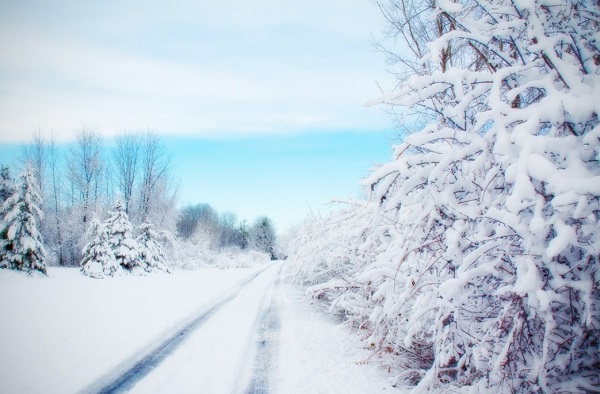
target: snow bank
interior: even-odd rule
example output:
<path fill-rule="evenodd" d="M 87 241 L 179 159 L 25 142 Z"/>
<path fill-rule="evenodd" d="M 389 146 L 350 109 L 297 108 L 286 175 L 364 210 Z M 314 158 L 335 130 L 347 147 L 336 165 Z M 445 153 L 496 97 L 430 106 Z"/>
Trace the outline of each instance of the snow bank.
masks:
<path fill-rule="evenodd" d="M 171 275 L 159 273 L 144 277 L 124 276 L 105 281 L 94 280 L 84 276 L 76 268 L 49 268 L 49 276 L 45 278 L 32 278 L 7 270 L 0 270 L 0 299 L 6 300 L 0 304 L 0 365 L 0 392 L 52 393 L 66 393 L 79 391 L 136 352 L 140 351 L 174 328 L 194 315 L 255 270 L 228 270 L 206 269 L 195 271 L 176 271 Z"/>

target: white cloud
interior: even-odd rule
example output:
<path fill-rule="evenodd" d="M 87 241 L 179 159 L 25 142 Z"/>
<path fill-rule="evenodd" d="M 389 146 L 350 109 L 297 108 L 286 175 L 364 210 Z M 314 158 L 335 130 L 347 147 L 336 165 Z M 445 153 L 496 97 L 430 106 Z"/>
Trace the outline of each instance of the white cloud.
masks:
<path fill-rule="evenodd" d="M 382 77 L 380 55 L 370 53 L 364 11 L 372 9 L 367 3 L 357 7 L 342 1 L 309 1 L 300 3 L 263 0 L 250 4 L 241 1 L 164 3 L 132 1 L 101 7 L 96 3 L 87 8 L 80 2 L 58 5 L 50 10 L 43 2 L 35 6 L 28 20 L 25 6 L 7 10 L 5 20 L 0 17 L 0 135 L 0 141 L 23 141 L 29 131 L 40 128 L 65 138 L 82 125 L 97 127 L 99 132 L 112 133 L 125 129 L 144 129 L 149 127 L 161 132 L 194 133 L 255 132 L 275 132 L 296 131 L 305 128 L 343 129 L 375 129 L 390 124 L 378 110 L 362 108 L 362 103 L 378 94 L 374 76 Z"/>

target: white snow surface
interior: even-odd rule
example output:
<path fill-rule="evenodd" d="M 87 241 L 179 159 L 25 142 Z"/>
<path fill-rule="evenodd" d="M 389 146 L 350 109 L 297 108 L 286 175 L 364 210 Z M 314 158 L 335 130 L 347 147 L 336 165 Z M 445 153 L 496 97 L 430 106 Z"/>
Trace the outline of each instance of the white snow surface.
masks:
<path fill-rule="evenodd" d="M 110 374 L 118 374 L 120 369 L 216 302 L 242 281 L 265 267 L 269 268 L 241 290 L 240 295 L 221 308 L 200 327 L 168 358 L 133 388 L 132 392 L 195 392 L 228 393 L 244 390 L 252 368 L 259 316 L 266 305 L 274 305 L 278 313 L 279 324 L 275 334 L 274 366 L 271 372 L 271 392 L 278 393 L 365 393 L 398 392 L 388 384 L 386 374 L 371 365 L 360 365 L 369 355 L 368 351 L 358 348 L 348 332 L 321 313 L 291 285 L 278 284 L 279 263 L 246 269 L 203 269 L 142 277 L 126 276 L 101 281 L 82 276 L 76 268 L 49 268 L 49 278 L 32 278 L 7 270 L 0 270 L 0 296 L 5 301 L 0 304 L 0 366 L 0 392 L 23 393 L 79 393 Z"/>
<path fill-rule="evenodd" d="M 281 286 L 276 296 L 279 301 L 282 322 L 280 335 L 279 366 L 280 370 L 274 381 L 274 393 L 403 393 L 389 384 L 389 375 L 367 363 L 371 352 L 361 348 L 357 344 L 358 339 L 351 336 L 346 328 L 334 321 L 331 315 L 327 315 L 315 305 L 315 301 L 307 298 L 293 285 L 286 284 Z"/>

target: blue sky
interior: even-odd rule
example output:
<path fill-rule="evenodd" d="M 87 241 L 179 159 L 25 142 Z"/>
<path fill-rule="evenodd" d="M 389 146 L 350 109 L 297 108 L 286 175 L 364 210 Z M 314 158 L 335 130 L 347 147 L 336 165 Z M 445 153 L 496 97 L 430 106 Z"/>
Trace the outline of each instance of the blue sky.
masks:
<path fill-rule="evenodd" d="M 330 201 L 358 197 L 361 191 L 357 184 L 365 177 L 372 166 L 390 158 L 389 138 L 383 133 L 321 132 L 246 137 L 227 140 L 202 140 L 191 144 L 189 138 L 170 139 L 171 152 L 178 152 L 174 162 L 179 169 L 193 168 L 193 171 L 178 171 L 182 176 L 182 203 L 207 201 L 220 211 L 231 211 L 237 213 L 239 217 L 251 220 L 260 215 L 270 215 L 283 232 L 289 224 L 300 222 L 309 210 L 325 214 L 331 209 Z"/>
<path fill-rule="evenodd" d="M 391 119 L 379 108 L 366 108 L 363 103 L 380 95 L 378 85 L 390 87 L 382 55 L 374 51 L 370 44 L 371 35 L 379 35 L 381 18 L 368 0 L 292 1 L 259 0 L 247 2 L 229 0 L 217 1 L 34 1 L 0 2 L 0 153 L 8 159 L 12 147 L 27 140 L 35 129 L 54 134 L 67 144 L 75 131 L 85 125 L 108 137 L 122 131 L 151 129 L 162 135 L 174 154 L 181 182 L 181 202 L 207 202 L 220 209 L 233 211 L 252 221 L 254 212 L 273 216 L 283 226 L 302 217 L 317 202 L 356 194 L 358 180 L 366 174 L 371 162 L 385 160 L 389 153 L 388 138 L 393 135 Z"/>

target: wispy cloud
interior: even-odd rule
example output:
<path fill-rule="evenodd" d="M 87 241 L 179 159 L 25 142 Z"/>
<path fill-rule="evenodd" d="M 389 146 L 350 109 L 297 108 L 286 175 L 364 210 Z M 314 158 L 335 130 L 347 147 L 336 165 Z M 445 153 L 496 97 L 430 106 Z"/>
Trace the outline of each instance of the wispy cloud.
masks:
<path fill-rule="evenodd" d="M 378 93 L 374 80 L 383 77 L 381 59 L 369 47 L 369 31 L 377 29 L 375 12 L 367 2 L 358 5 L 340 1 L 310 1 L 299 3 L 263 0 L 250 3 L 238 1 L 172 2 L 167 3 L 132 1 L 108 3 L 100 2 L 37 3 L 23 2 L 0 6 L 0 73 L 0 141 L 22 140 L 33 129 L 49 130 L 65 138 L 84 123 L 106 133 L 150 127 L 160 132 L 183 134 L 214 134 L 232 132 L 282 132 L 306 129 L 379 129 L 389 124 L 378 110 L 363 108 L 362 103 Z"/>

